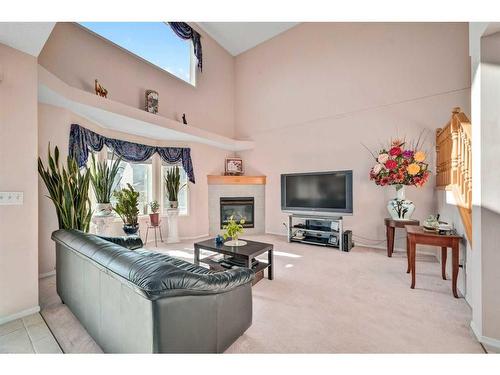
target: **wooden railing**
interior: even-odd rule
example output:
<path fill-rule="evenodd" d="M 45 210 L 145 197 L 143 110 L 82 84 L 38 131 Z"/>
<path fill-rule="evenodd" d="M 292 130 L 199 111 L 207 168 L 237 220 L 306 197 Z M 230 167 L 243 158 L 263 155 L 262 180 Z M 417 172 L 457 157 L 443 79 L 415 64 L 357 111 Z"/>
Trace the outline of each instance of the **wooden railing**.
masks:
<path fill-rule="evenodd" d="M 437 188 L 453 191 L 464 226 L 467 238 L 472 244 L 472 172 L 471 125 L 469 120 L 459 107 L 453 109 L 451 119 L 444 128 L 437 129 L 436 136 L 436 173 L 437 171 L 436 184 Z"/>

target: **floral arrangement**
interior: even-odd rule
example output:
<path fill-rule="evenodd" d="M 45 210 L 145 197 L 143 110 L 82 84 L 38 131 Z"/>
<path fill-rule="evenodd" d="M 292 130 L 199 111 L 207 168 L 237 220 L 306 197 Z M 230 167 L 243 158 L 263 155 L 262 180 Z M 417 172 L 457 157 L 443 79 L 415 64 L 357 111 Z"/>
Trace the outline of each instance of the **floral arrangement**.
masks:
<path fill-rule="evenodd" d="M 376 163 L 370 170 L 370 179 L 380 186 L 395 185 L 397 190 L 403 185 L 423 186 L 429 178 L 430 173 L 426 159 L 426 153 L 419 148 L 420 138 L 415 145 L 407 145 L 406 141 L 398 139 L 391 141 L 390 147 L 381 149 L 376 155 L 372 153 L 372 155 L 375 159 Z"/>

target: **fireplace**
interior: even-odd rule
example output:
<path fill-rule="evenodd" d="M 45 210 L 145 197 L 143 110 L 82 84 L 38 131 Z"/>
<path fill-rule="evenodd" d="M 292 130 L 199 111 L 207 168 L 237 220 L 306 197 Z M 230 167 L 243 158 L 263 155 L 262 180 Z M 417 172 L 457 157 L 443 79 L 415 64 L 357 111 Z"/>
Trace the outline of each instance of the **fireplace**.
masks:
<path fill-rule="evenodd" d="M 222 230 L 223 225 L 227 224 L 228 219 L 233 216 L 234 220 L 238 221 L 243 218 L 245 220 L 245 224 L 243 224 L 243 227 L 248 228 L 254 228 L 254 197 L 220 197 L 220 226 Z"/>

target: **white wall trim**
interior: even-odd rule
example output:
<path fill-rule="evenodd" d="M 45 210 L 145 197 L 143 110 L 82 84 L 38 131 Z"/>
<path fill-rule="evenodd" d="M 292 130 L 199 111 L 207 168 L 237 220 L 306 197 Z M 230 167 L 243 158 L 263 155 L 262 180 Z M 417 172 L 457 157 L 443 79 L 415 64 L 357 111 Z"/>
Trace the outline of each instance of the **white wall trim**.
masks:
<path fill-rule="evenodd" d="M 287 235 L 283 233 L 281 233 L 269 231 L 268 232 L 266 229 L 265 234 L 269 234 L 274 235 L 286 237 Z"/>
<path fill-rule="evenodd" d="M 355 246 L 353 247 L 360 247 L 376 249 L 387 251 L 387 247 L 382 245 L 369 245 L 357 243 L 354 241 L 355 242 Z M 439 259 L 437 259 L 436 252 L 435 252 L 431 250 L 423 250 L 419 249 L 417 253 L 433 256 L 439 261 Z M 406 255 L 406 249 L 395 247 L 394 248 L 394 252 L 402 252 Z"/>
<path fill-rule="evenodd" d="M 179 237 L 180 241 L 194 240 L 197 239 L 209 237 L 209 236 L 208 232 L 207 234 L 195 235 L 196 236 Z M 152 239 L 151 237 L 147 243 L 155 242 L 154 241 L 154 235 Z M 164 239 L 164 243 L 166 243 L 165 241 Z M 146 243 L 143 244 L 146 245 Z M 159 237 L 158 240 L 159 242 Z M 55 271 L 54 272 L 55 274 Z"/>
<path fill-rule="evenodd" d="M 52 276 L 56 274 L 56 270 L 52 270 L 52 271 L 46 273 L 40 274 L 39 275 L 39 279 L 41 279 L 46 278 Z"/>
<path fill-rule="evenodd" d="M 500 353 L 500 340 L 492 338 L 486 336 L 482 336 L 479 332 L 479 331 L 473 321 L 471 321 L 470 326 L 477 340 L 481 343 L 494 349 L 495 352 Z"/>
<path fill-rule="evenodd" d="M 210 237 L 209 236 L 208 232 L 207 234 L 203 234 L 194 236 L 180 237 L 179 237 L 181 241 L 188 240 L 198 239 L 206 237 Z"/>
<path fill-rule="evenodd" d="M 39 312 L 40 311 L 40 307 L 39 306 L 35 306 L 35 307 L 30 308 L 8 316 L 2 317 L 0 317 L 0 325 L 28 316 Z"/>

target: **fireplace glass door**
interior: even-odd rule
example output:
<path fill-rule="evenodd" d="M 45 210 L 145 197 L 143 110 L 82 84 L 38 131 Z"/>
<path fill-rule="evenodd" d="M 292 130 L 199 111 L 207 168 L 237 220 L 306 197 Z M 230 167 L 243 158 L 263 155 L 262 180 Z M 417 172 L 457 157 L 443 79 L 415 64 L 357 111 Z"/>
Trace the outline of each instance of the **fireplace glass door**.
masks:
<path fill-rule="evenodd" d="M 227 223 L 231 216 L 232 216 L 234 220 L 238 221 L 243 218 L 245 222 L 242 227 L 250 228 L 254 227 L 254 197 L 221 197 L 220 200 L 220 208 L 221 228 Z"/>

